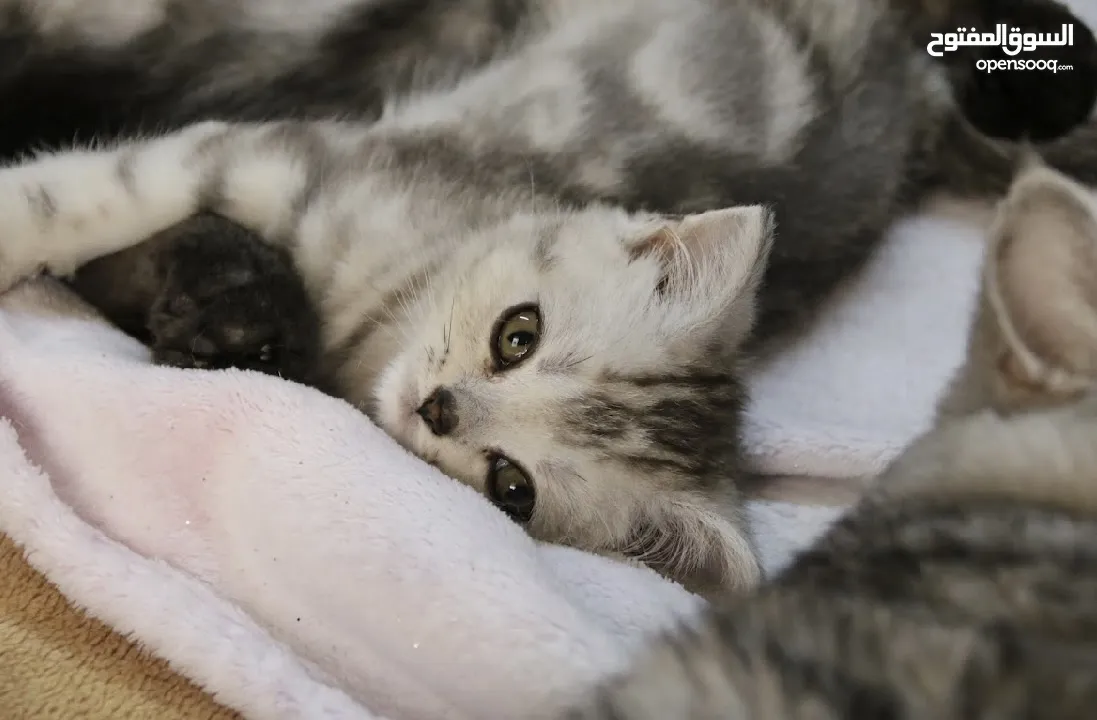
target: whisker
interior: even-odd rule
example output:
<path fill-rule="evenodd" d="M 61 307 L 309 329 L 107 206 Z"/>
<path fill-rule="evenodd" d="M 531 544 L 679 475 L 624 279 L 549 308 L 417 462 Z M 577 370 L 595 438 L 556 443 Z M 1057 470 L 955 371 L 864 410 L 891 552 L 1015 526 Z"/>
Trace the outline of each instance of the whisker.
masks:
<path fill-rule="evenodd" d="M 198 341 L 203 338 L 203 333 L 199 332 L 195 336 L 192 340 L 190 350 L 191 355 L 196 357 L 197 353 L 195 347 Z"/>
<path fill-rule="evenodd" d="M 451 309 L 449 317 L 444 329 L 444 353 L 448 354 L 450 349 L 450 340 L 452 336 L 451 329 L 452 331 L 453 314 L 454 314 L 456 298 L 454 297 L 451 303 Z"/>
<path fill-rule="evenodd" d="M 563 369 L 568 370 L 573 369 L 578 366 L 585 363 L 593 358 L 595 354 L 591 354 L 584 357 L 575 360 L 563 366 Z"/>
<path fill-rule="evenodd" d="M 531 200 L 536 199 L 536 191 L 534 174 L 532 165 L 528 158 L 524 159 L 528 174 L 530 185 Z"/>

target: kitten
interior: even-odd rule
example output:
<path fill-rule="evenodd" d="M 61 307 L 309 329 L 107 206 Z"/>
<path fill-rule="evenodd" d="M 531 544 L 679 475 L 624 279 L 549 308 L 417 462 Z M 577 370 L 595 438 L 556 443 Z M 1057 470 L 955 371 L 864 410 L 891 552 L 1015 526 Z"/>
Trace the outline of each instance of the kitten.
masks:
<path fill-rule="evenodd" d="M 203 123 L 114 147 L 54 154 L 0 172 L 0 279 L 4 284 L 44 267 L 58 275 L 132 246 L 200 212 L 215 212 L 251 231 L 247 237 L 200 234 L 202 242 L 172 243 L 155 264 L 170 290 L 149 318 L 162 355 L 207 366 L 220 352 L 255 357 L 286 346 L 297 318 L 273 312 L 271 332 L 249 333 L 245 315 L 204 325 L 219 304 L 197 263 L 234 254 L 213 243 L 264 241 L 277 249 L 262 264 L 290 257 L 320 324 L 318 382 L 360 407 L 406 447 L 481 492 L 538 538 L 638 558 L 689 588 L 713 596 L 753 586 L 760 576 L 734 482 L 741 473 L 742 351 L 795 326 L 844 278 L 863 264 L 891 220 L 932 189 L 982 195 L 1005 191 L 1019 158 L 1016 147 L 988 141 L 965 124 L 947 92 L 946 68 L 930 63 L 922 30 L 980 3 L 852 0 L 640 0 L 573 3 L 525 3 L 521 34 L 478 70 L 389 102 L 378 122 Z M 155 29 L 167 8 L 182 37 L 245 22 L 269 42 L 233 45 L 249 62 L 223 61 L 209 78 L 230 82 L 238 70 L 256 83 L 252 61 L 308 46 L 344 19 L 345 5 L 329 0 L 307 21 L 283 24 L 285 4 L 224 5 L 231 23 L 200 1 L 143 5 L 140 12 L 102 0 L 79 7 L 80 24 L 42 0 L 24 6 L 39 31 L 115 48 L 118 33 Z M 1097 127 L 1085 126 L 1069 138 L 1039 147 L 1049 162 L 1092 179 L 1097 171 Z M 242 250 L 244 280 L 224 285 L 253 304 L 278 292 Z M 1093 53 L 1093 37 L 1076 22 L 1078 42 Z"/>
<path fill-rule="evenodd" d="M 1024 172 L 1001 207 L 986 259 L 979 311 L 972 327 L 967 361 L 940 404 L 936 425 L 898 458 L 861 503 L 779 577 L 753 596 L 711 612 L 701 625 L 660 641 L 632 671 L 606 684 L 568 717 L 589 719 L 896 718 L 915 720 L 1040 717 L 1083 720 L 1097 707 L 1097 200 L 1087 189 L 1044 167 Z"/>

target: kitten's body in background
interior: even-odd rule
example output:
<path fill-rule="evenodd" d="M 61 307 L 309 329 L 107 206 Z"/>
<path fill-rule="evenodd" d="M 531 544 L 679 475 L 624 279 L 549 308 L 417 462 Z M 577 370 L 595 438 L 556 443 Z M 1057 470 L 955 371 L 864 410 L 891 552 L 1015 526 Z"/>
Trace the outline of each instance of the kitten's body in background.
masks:
<path fill-rule="evenodd" d="M 1069 720 L 1090 718 L 1097 703 L 1097 250 L 1097 199 L 1088 189 L 1039 166 L 1023 174 L 999 210 L 987 256 L 979 309 L 973 323 L 967 361 L 941 402 L 935 427 L 917 440 L 884 472 L 866 498 L 786 571 L 755 594 L 711 613 L 703 624 L 660 642 L 632 672 L 608 684 L 569 717 L 641 720 L 904 717 L 910 720 L 1041 717 Z"/>
<path fill-rule="evenodd" d="M 7 1 L 0 31 L 45 39 L 43 53 L 83 43 L 90 62 L 136 74 L 141 59 L 151 66 L 136 86 L 168 96 L 148 103 L 169 128 L 196 119 L 352 115 L 383 108 L 373 124 L 326 121 L 226 126 L 204 125 L 110 150 L 56 156 L 0 173 L 0 207 L 8 224 L 0 249 L 0 274 L 12 279 L 42 265 L 60 273 L 135 244 L 200 211 L 218 212 L 251 232 L 250 239 L 290 257 L 319 320 L 320 372 L 330 390 L 360 406 L 408 448 L 491 497 L 500 456 L 537 488 L 528 528 L 539 537 L 596 551 L 634 555 L 692 588 L 716 593 L 751 586 L 760 574 L 739 516 L 741 347 L 798 326 L 837 284 L 861 267 L 891 221 L 933 188 L 982 194 L 1005 190 L 1014 169 L 1016 149 L 988 141 L 964 123 L 948 90 L 947 73 L 924 53 L 922 29 L 973 13 L 977 2 L 631 0 L 589 2 L 326 3 L 306 22 L 275 0 L 222 4 L 193 0 L 147 4 L 139 14 L 102 0 L 63 10 L 64 3 Z M 211 365 L 208 356 L 256 337 L 238 316 L 237 287 L 201 281 L 174 282 L 218 252 L 192 246 L 168 258 L 154 329 L 171 336 L 160 357 Z M 495 329 L 512 313 L 536 305 L 543 321 L 534 355 L 506 372 L 496 360 Z M 361 55 L 359 72 L 335 72 L 323 50 L 357 35 L 350 20 L 404 28 Z M 1086 173 L 1097 172 L 1092 126 L 1075 137 L 1040 147 L 1050 162 Z M 294 319 L 269 293 L 249 298 L 284 324 Z M 264 274 L 246 266 L 235 274 L 241 288 L 253 287 Z M 337 79 L 362 85 L 332 106 Z M 278 106 L 277 98 L 312 98 L 300 112 Z"/>
<path fill-rule="evenodd" d="M 1029 15 L 1044 23 L 1047 11 L 1074 19 L 1049 0 L 1019 0 L 1007 6 L 978 0 L 890 0 L 886 2 L 747 0 L 729 3 L 712 0 L 327 0 L 306 12 L 284 0 L 155 0 L 135 7 L 115 1 L 4 0 L 0 5 L 0 54 L 12 60 L 0 66 L 0 158 L 51 145 L 162 132 L 201 120 L 262 121 L 295 118 L 387 121 L 403 130 L 417 124 L 452 134 L 427 152 L 449 152 L 457 174 L 495 150 L 511 154 L 488 170 L 523 159 L 538 192 L 564 202 L 606 201 L 634 210 L 679 214 L 761 202 L 775 209 L 783 229 L 768 264 L 756 340 L 797 328 L 827 293 L 861 266 L 886 226 L 931 186 L 967 194 L 1001 193 L 1009 182 L 1011 159 L 961 123 L 953 94 L 977 72 L 956 73 L 924 52 L 930 29 Z M 1071 126 L 1087 113 L 1097 92 L 1097 48 L 1080 22 L 1077 37 L 1077 85 L 1055 97 L 1082 106 Z M 1064 147 L 1046 149 L 1073 174 L 1093 174 L 1092 128 Z M 86 119 L 76 111 L 89 85 L 95 88 Z M 1015 116 L 1038 102 L 1024 97 L 1012 109 Z M 82 123 L 50 129 L 75 113 Z"/>

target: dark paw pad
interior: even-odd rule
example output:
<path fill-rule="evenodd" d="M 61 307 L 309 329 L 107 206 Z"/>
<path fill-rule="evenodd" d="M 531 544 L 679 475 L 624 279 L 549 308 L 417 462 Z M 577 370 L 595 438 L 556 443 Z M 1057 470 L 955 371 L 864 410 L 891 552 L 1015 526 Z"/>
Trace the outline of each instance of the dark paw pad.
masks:
<path fill-rule="evenodd" d="M 979 32 L 995 32 L 997 24 L 1005 24 L 1009 30 L 1019 29 L 1021 33 L 1060 34 L 1065 24 L 1073 27 L 1073 45 L 1045 45 L 1011 54 L 1000 46 L 963 47 L 945 57 L 952 67 L 958 99 L 967 118 L 981 131 L 993 137 L 1015 140 L 1026 138 L 1036 142 L 1050 140 L 1065 135 L 1088 118 L 1097 100 L 1097 43 L 1091 30 L 1064 6 L 1050 0 L 1004 0 L 988 4 L 987 27 L 972 28 Z"/>
<path fill-rule="evenodd" d="M 223 219 L 204 216 L 187 229 L 158 259 L 164 284 L 148 315 L 148 328 L 155 361 L 178 367 L 211 369 L 234 368 L 255 370 L 304 383 L 312 382 L 319 346 L 319 321 L 297 272 L 288 257 L 246 230 Z"/>

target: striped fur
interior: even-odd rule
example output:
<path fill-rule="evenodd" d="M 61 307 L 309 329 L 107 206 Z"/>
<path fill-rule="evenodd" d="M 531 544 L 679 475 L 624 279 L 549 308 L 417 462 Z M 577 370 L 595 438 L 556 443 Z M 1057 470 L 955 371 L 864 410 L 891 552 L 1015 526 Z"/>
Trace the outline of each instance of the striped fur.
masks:
<path fill-rule="evenodd" d="M 1054 171 L 1035 167 L 1020 177 L 1001 209 L 988 255 L 980 309 L 974 323 L 967 361 L 943 400 L 936 427 L 919 439 L 883 474 L 866 498 L 780 576 L 751 596 L 712 612 L 701 623 L 660 641 L 634 669 L 599 689 L 567 717 L 590 720 L 737 720 L 875 718 L 945 720 L 1037 717 L 1084 720 L 1097 708 L 1097 362 L 1097 197 Z"/>
<path fill-rule="evenodd" d="M 305 14 L 287 0 L 152 0 L 138 10 L 116 0 L 0 0 L 0 48 L 15 58 L 0 65 L 0 89 L 22 89 L 0 112 L 56 130 L 39 89 L 71 91 L 107 137 L 174 127 L 104 148 L 47 155 L 0 172 L 0 280 L 8 282 L 42 267 L 63 274 L 94 260 L 100 288 L 134 268 L 162 268 L 154 314 L 159 329 L 173 327 L 186 343 L 160 355 L 166 361 L 216 366 L 202 350 L 260 344 L 294 326 L 294 361 L 307 367 L 313 329 L 319 346 L 315 382 L 361 407 L 406 447 L 483 493 L 499 455 L 526 474 L 537 495 L 527 526 L 538 538 L 641 559 L 693 589 L 713 595 L 751 587 L 760 576 L 738 498 L 743 350 L 798 326 L 840 282 L 865 262 L 889 222 L 934 188 L 981 195 L 1008 185 L 1019 151 L 981 136 L 963 121 L 948 89 L 952 71 L 925 54 L 926 33 L 944 23 L 988 21 L 978 0 L 460 0 L 323 0 Z M 504 373 L 492 363 L 492 333 L 507 308 L 539 305 L 544 327 L 535 355 Z M 1094 173 L 1092 126 L 1043 149 L 1050 161 Z M 217 213 L 238 226 L 232 233 L 171 229 L 199 213 Z M 441 435 L 416 410 L 431 397 L 449 398 Z M 132 247 L 166 230 L 176 238 L 153 262 Z M 97 101 L 72 88 L 99 79 Z M 260 328 L 241 307 L 275 320 Z M 203 280 L 203 261 L 218 269 Z"/>

